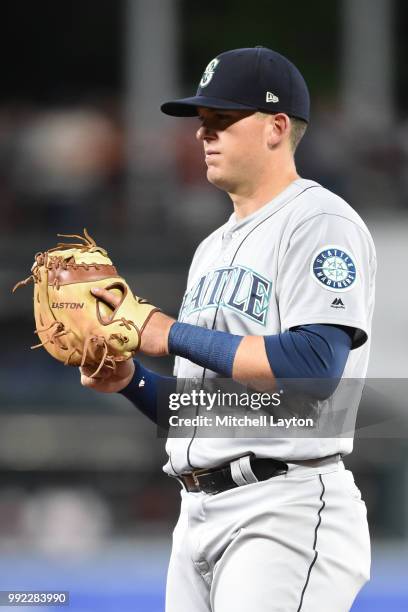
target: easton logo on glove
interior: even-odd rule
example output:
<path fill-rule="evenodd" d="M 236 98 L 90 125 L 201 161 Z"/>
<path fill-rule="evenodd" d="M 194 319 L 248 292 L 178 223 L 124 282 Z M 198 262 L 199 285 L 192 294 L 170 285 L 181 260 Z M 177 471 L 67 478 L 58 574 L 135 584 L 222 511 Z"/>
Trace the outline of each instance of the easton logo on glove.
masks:
<path fill-rule="evenodd" d="M 92 377 L 97 375 L 104 365 L 114 369 L 116 362 L 128 360 L 137 352 L 140 346 L 143 329 L 153 313 L 159 310 L 145 300 L 134 295 L 125 280 L 119 276 L 105 249 L 99 247 L 84 228 L 84 236 L 57 234 L 61 237 L 75 239 L 81 242 L 60 243 L 55 247 L 43 252 L 37 253 L 29 277 L 15 285 L 13 292 L 20 286 L 25 285 L 32 280 L 34 284 L 34 314 L 36 325 L 35 331 L 41 342 L 32 347 L 34 349 L 43 346 L 53 357 L 67 365 L 96 367 Z M 114 309 L 91 293 L 91 288 L 99 287 L 113 292 L 119 299 Z"/>
<path fill-rule="evenodd" d="M 81 309 L 85 306 L 84 302 L 80 303 L 76 302 L 65 302 L 57 303 L 53 302 L 51 306 L 51 308 L 64 308 L 77 309 Z"/>

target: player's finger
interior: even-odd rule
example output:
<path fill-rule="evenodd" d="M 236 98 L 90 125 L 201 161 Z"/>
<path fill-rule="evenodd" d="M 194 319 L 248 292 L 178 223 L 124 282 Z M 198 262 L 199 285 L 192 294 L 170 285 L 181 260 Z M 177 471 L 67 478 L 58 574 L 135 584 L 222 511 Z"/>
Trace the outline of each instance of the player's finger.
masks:
<path fill-rule="evenodd" d="M 113 293 L 105 289 L 99 287 L 95 287 L 91 289 L 92 295 L 103 301 L 110 306 L 115 307 L 119 306 L 121 302 L 121 298 Z"/>
<path fill-rule="evenodd" d="M 96 382 L 100 382 L 93 378 L 88 377 L 84 375 L 81 375 L 81 382 L 82 386 L 89 387 L 95 386 L 98 383 Z"/>
<path fill-rule="evenodd" d="M 81 376 L 84 376 L 88 378 L 92 378 L 94 380 L 104 380 L 112 375 L 112 369 L 104 366 L 98 373 L 95 377 L 93 374 L 97 368 L 94 366 L 82 366 L 78 369 L 80 369 Z"/>

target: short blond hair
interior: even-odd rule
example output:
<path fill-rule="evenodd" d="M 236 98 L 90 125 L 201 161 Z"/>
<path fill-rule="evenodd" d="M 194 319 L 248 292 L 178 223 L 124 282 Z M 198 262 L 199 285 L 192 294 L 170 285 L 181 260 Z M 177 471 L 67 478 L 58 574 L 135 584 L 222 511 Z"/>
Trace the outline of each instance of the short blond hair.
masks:
<path fill-rule="evenodd" d="M 289 136 L 289 140 L 292 153 L 295 153 L 296 150 L 306 131 L 307 127 L 307 122 L 301 119 L 295 117 L 289 116 L 291 125 L 291 128 Z M 258 110 L 257 114 L 261 117 L 265 118 L 274 113 L 266 113 Z"/>
<path fill-rule="evenodd" d="M 293 117 L 290 117 L 291 123 L 291 129 L 289 137 L 291 148 L 293 153 L 295 152 L 306 131 L 307 127 L 307 122 L 301 119 Z"/>

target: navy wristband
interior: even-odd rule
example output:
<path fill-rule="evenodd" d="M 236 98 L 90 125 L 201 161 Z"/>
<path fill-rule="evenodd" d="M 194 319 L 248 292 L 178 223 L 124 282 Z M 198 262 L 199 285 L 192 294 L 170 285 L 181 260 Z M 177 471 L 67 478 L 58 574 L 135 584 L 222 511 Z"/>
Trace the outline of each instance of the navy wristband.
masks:
<path fill-rule="evenodd" d="M 184 323 L 176 322 L 171 327 L 168 340 L 169 352 L 176 355 L 183 357 L 203 367 L 213 371 L 226 377 L 232 377 L 233 365 L 237 349 L 243 337 L 224 332 L 204 328 Z"/>

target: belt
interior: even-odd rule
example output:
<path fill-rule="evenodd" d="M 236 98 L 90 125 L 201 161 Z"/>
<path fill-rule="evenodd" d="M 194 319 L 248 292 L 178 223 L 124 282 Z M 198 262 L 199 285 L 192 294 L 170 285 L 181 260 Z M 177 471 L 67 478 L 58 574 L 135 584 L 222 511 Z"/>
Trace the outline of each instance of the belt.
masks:
<path fill-rule="evenodd" d="M 221 466 L 210 469 L 206 468 L 202 469 L 198 469 L 178 475 L 177 478 L 188 492 L 203 492 L 213 495 L 231 489 L 253 483 L 266 480 L 273 477 L 284 474 L 288 471 L 288 465 L 281 461 L 268 458 L 253 458 L 249 455 L 246 455 Z"/>

